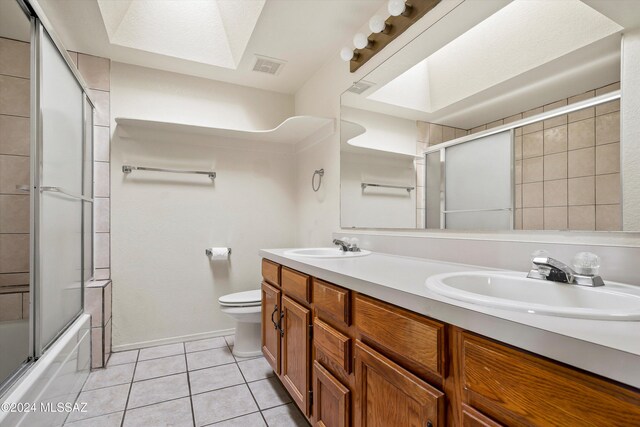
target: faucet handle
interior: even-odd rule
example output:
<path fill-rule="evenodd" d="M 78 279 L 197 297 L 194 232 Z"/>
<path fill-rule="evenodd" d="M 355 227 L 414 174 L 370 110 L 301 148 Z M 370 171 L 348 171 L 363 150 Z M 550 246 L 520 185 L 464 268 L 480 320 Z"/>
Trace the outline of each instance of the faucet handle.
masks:
<path fill-rule="evenodd" d="M 572 261 L 574 269 L 576 272 L 583 275 L 594 276 L 598 275 L 599 271 L 600 263 L 600 257 L 593 253 L 587 252 L 578 252 L 574 257 Z"/>

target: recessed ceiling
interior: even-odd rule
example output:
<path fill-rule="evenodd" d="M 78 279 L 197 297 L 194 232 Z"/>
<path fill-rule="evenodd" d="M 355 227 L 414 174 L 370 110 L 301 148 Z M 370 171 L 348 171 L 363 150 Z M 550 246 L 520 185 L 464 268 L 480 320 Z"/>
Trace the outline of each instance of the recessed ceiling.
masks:
<path fill-rule="evenodd" d="M 115 61 L 263 89 L 293 94 L 330 59 L 337 57 L 340 47 L 351 42 L 353 35 L 385 4 L 384 0 L 150 0 L 31 0 L 39 3 L 67 49 L 98 56 L 108 57 Z M 253 71 L 257 55 L 283 61 L 287 64 L 275 75 Z M 223 43 L 214 47 L 214 34 L 221 34 Z"/>
<path fill-rule="evenodd" d="M 547 0 L 515 0 L 372 93 L 367 97 L 372 100 L 429 113 L 435 112 L 530 71 L 621 31 L 623 27 L 578 0 L 551 1 Z"/>
<path fill-rule="evenodd" d="M 266 0 L 239 1 L 201 0 L 182 1 L 178 0 L 166 0 L 162 1 L 150 0 L 98 0 L 98 4 L 109 39 L 110 44 L 226 68 L 236 69 L 243 55 L 264 6 Z"/>

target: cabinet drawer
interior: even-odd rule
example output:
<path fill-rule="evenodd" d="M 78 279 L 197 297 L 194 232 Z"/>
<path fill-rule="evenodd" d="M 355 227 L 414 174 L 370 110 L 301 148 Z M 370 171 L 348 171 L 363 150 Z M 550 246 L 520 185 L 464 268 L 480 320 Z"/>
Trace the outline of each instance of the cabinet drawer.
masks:
<path fill-rule="evenodd" d="M 302 302 L 310 303 L 310 277 L 307 275 L 290 269 L 286 267 L 282 267 L 281 276 L 281 285 L 284 293 L 297 299 Z"/>
<path fill-rule="evenodd" d="M 350 338 L 334 329 L 326 323 L 316 317 L 314 320 L 314 330 L 313 339 L 314 345 L 322 351 L 330 360 L 343 369 L 347 374 L 351 372 L 350 353 Z"/>
<path fill-rule="evenodd" d="M 463 333 L 461 354 L 462 360 L 462 382 L 464 389 L 464 400 L 494 419 L 507 425 L 586 425 L 621 426 L 640 425 L 640 394 L 602 379 L 531 354 L 513 349 L 467 333 Z"/>
<path fill-rule="evenodd" d="M 262 259 L 262 275 L 265 281 L 278 286 L 280 285 L 280 272 L 281 268 L 280 265 L 266 259 Z"/>
<path fill-rule="evenodd" d="M 411 368 L 420 371 L 425 370 L 435 374 L 440 377 L 444 377 L 444 324 L 426 318 L 408 311 L 358 294 L 355 299 L 355 322 L 358 333 L 370 339 L 378 346 L 382 347 L 398 359 L 402 359 L 408 362 Z"/>
<path fill-rule="evenodd" d="M 350 294 L 349 290 L 328 283 L 314 278 L 313 281 L 313 299 L 316 310 L 320 312 L 323 318 L 327 316 L 347 326 L 350 324 Z"/>

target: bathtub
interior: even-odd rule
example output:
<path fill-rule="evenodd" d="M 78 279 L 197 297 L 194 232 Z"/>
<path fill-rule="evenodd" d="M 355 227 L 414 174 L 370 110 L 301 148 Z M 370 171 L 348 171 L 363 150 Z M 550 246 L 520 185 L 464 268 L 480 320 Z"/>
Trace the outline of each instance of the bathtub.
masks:
<path fill-rule="evenodd" d="M 11 405 L 16 412 L 7 412 L 0 409 L 0 427 L 43 427 L 62 426 L 68 415 L 67 408 L 57 406 L 62 403 L 73 405 L 81 389 L 89 374 L 91 349 L 90 336 L 90 316 L 83 313 L 58 339 L 22 376 L 4 396 L 2 402 Z M 29 404 L 30 413 L 24 411 L 24 404 Z"/>

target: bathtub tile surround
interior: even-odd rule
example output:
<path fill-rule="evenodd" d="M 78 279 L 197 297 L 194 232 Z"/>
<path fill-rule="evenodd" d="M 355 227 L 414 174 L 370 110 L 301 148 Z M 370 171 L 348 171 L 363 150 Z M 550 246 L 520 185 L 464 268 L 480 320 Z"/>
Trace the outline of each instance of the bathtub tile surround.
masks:
<path fill-rule="evenodd" d="M 94 183 L 95 265 L 95 280 L 103 280 L 110 279 L 110 177 L 109 171 L 110 155 L 110 114 L 110 75 L 111 63 L 110 59 L 69 51 L 72 58 L 89 89 L 90 94 L 96 103 L 96 108 L 94 116 Z"/>
<path fill-rule="evenodd" d="M 64 426 L 75 427 L 98 426 L 147 426 L 165 424 L 176 426 L 203 426 L 207 425 L 226 426 L 308 426 L 307 421 L 297 409 L 282 386 L 274 377 L 273 371 L 262 356 L 254 358 L 234 358 L 231 353 L 233 346 L 233 336 L 228 336 L 113 353 L 106 369 L 91 372 L 77 401 L 88 402 L 87 413 L 73 413 L 67 420 Z M 206 360 L 205 364 L 189 365 L 188 360 Z M 212 351 L 227 357 L 211 358 Z"/>
<path fill-rule="evenodd" d="M 100 280 L 87 283 L 85 289 L 85 312 L 92 316 L 91 324 L 92 345 L 91 368 L 100 368 L 105 367 L 111 353 L 111 336 L 112 292 L 112 282 L 109 280 Z"/>
<path fill-rule="evenodd" d="M 0 37 L 0 108 L 0 210 L 3 214 L 0 218 L 0 322 L 29 318 L 29 219 L 30 213 L 28 193 L 16 189 L 16 185 L 29 185 L 29 153 L 30 147 L 29 114 L 30 43 Z"/>
<path fill-rule="evenodd" d="M 620 163 L 620 100 L 615 100 L 604 104 L 528 125 L 514 130 L 515 180 L 515 230 L 552 230 L 617 231 L 622 230 Z M 612 84 L 466 130 L 417 121 L 417 155 L 422 155 L 427 147 L 462 136 L 482 131 L 620 89 L 620 82 Z M 418 206 L 417 211 L 417 228 L 424 228 L 424 208 L 420 202 L 424 201 L 424 159 L 416 160 Z"/>
<path fill-rule="evenodd" d="M 94 249 L 94 278 L 96 282 L 87 284 L 85 294 L 85 312 L 92 314 L 92 328 L 91 332 L 92 342 L 91 365 L 92 369 L 105 367 L 111 353 L 112 324 L 111 319 L 111 303 L 112 285 L 110 280 L 110 192 L 109 173 L 110 151 L 110 59 L 69 51 L 73 61 L 89 88 L 89 92 L 95 102 L 93 135 L 94 139 Z"/>

